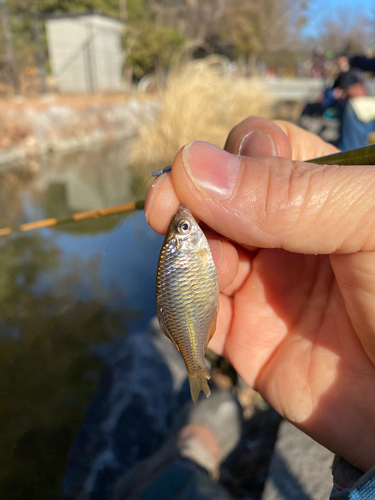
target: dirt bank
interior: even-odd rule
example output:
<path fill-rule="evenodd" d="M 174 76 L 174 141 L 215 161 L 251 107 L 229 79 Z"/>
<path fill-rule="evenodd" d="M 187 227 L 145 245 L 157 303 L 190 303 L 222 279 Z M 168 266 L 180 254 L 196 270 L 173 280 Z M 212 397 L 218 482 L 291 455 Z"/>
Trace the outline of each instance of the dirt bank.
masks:
<path fill-rule="evenodd" d="M 0 164 L 2 164 L 52 151 L 62 151 L 85 147 L 100 142 L 104 143 L 113 140 L 130 137 L 135 135 L 140 124 L 152 119 L 155 115 L 157 105 L 153 99 L 137 99 L 119 94 L 107 94 L 105 95 L 54 95 L 37 98 L 8 98 L 0 100 Z"/>

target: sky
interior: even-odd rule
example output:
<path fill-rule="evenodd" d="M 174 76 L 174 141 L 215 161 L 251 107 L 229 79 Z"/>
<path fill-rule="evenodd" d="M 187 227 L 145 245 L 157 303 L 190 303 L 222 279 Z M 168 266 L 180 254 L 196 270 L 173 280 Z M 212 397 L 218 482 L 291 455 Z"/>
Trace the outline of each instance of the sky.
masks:
<path fill-rule="evenodd" d="M 310 5 L 307 12 L 307 16 L 310 20 L 304 27 L 303 32 L 305 36 L 317 36 L 319 32 L 319 24 L 322 19 L 326 19 L 328 17 L 335 17 L 338 12 L 346 11 L 348 16 L 355 19 L 361 14 L 370 16 L 375 14 L 375 0 L 310 0 Z"/>

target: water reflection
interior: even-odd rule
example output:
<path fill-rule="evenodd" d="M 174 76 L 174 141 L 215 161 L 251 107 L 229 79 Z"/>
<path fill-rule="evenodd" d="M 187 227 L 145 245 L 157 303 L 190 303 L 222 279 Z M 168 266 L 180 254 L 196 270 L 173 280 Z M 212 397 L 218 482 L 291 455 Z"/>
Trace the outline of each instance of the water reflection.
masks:
<path fill-rule="evenodd" d="M 57 498 L 69 447 L 83 416 L 83 412 L 97 385 L 100 375 L 105 346 L 116 338 L 145 325 L 154 313 L 154 280 L 161 239 L 145 223 L 142 212 L 123 218 L 116 216 L 22 234 L 14 234 L 0 240 L 0 495 L 1 499 Z M 78 210 L 86 210 L 133 201 L 140 182 L 126 169 L 126 159 L 129 143 L 120 143 L 108 148 L 45 157 L 40 160 L 9 167 L 0 173 L 0 227 L 11 226 L 47 217 L 65 217 Z"/>

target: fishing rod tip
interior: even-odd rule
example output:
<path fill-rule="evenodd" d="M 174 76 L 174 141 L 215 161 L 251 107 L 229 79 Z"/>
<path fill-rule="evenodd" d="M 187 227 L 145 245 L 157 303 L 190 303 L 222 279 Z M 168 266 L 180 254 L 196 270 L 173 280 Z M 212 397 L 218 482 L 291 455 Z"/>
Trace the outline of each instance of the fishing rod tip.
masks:
<path fill-rule="evenodd" d="M 153 172 L 152 171 L 152 176 L 155 177 L 157 177 L 163 174 L 164 173 L 171 171 L 172 167 L 172 165 L 171 165 L 161 169 L 157 170 Z"/>

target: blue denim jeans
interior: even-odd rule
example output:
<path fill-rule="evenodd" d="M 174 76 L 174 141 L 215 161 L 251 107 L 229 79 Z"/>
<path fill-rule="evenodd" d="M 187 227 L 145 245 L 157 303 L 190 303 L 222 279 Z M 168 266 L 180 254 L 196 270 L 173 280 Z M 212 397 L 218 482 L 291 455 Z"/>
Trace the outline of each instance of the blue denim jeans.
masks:
<path fill-rule="evenodd" d="M 348 488 L 341 490 L 341 491 L 334 487 L 329 500 L 375 500 L 375 467 L 373 467 L 356 482 L 352 488 Z"/>
<path fill-rule="evenodd" d="M 131 473 L 129 476 L 129 489 L 125 489 L 124 493 L 125 497 L 117 497 L 116 500 L 151 500 L 231 500 L 231 498 L 222 486 L 212 480 L 207 473 L 193 463 L 188 460 L 182 459 L 176 459 L 162 468 L 148 485 L 145 477 L 145 482 L 134 489 L 131 486 Z M 375 500 L 375 466 L 365 474 L 361 476 L 351 488 L 339 489 L 334 486 L 329 500 Z M 287 500 L 300 500 L 294 497 Z"/>

